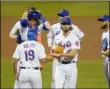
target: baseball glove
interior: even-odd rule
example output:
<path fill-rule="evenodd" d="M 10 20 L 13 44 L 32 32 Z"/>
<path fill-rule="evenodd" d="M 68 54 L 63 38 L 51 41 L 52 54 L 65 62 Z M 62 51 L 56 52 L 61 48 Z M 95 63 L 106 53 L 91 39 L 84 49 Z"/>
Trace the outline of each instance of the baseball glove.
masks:
<path fill-rule="evenodd" d="M 64 47 L 60 45 L 56 45 L 54 49 L 54 52 L 57 53 L 63 53 L 64 51 Z"/>

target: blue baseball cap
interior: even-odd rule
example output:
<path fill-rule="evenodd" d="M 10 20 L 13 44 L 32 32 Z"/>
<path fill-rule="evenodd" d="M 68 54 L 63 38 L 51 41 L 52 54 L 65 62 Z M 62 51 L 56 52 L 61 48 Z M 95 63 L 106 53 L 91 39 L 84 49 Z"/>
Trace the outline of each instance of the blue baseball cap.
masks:
<path fill-rule="evenodd" d="M 69 18 L 62 18 L 60 23 L 63 24 L 71 24 L 71 19 Z"/>
<path fill-rule="evenodd" d="M 105 15 L 100 18 L 98 18 L 98 21 L 110 21 L 110 17 L 107 15 Z"/>
<path fill-rule="evenodd" d="M 23 28 L 26 28 L 28 25 L 28 20 L 26 19 L 22 19 L 21 18 L 20 23 Z"/>
<path fill-rule="evenodd" d="M 28 38 L 28 40 L 36 40 L 36 34 L 32 32 L 28 32 L 27 36 Z"/>
<path fill-rule="evenodd" d="M 110 15 L 109 17 L 109 23 L 110 21 Z"/>
<path fill-rule="evenodd" d="M 64 9 L 60 11 L 57 15 L 62 17 L 69 16 L 69 11 Z"/>

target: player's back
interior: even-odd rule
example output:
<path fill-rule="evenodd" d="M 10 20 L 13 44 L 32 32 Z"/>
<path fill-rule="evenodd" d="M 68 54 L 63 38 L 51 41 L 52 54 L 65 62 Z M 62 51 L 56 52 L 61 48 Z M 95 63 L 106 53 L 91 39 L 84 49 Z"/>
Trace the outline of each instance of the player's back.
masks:
<path fill-rule="evenodd" d="M 42 45 L 39 43 L 35 41 L 27 41 L 23 42 L 23 43 L 19 45 L 19 49 L 20 61 L 20 66 L 27 67 L 40 67 L 39 57 L 41 48 L 42 48 Z"/>

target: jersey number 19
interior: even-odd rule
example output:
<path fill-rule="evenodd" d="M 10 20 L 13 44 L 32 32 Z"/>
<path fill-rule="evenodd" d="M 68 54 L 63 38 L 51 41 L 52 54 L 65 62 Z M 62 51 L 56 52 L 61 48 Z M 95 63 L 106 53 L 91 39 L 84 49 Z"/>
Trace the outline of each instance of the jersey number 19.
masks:
<path fill-rule="evenodd" d="M 25 57 L 26 61 L 32 60 L 31 61 L 35 59 L 35 54 L 33 50 L 27 50 L 23 53 L 25 53 Z"/>

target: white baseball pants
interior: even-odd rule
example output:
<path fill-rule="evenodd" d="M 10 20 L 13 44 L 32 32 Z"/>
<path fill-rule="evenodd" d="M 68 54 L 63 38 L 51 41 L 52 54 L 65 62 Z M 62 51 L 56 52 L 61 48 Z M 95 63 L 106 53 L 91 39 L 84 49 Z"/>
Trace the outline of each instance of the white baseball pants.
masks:
<path fill-rule="evenodd" d="M 38 88 L 38 89 L 42 88 L 42 82 L 41 73 L 40 69 L 36 70 L 37 69 L 21 69 L 20 71 L 19 82 L 20 88 L 31 88 L 29 87 L 28 87 L 27 83 L 29 83 L 32 89 L 33 88 Z"/>
<path fill-rule="evenodd" d="M 77 74 L 77 70 L 76 63 L 64 64 L 63 64 L 59 62 L 58 63 L 55 70 L 55 88 L 69 88 L 67 89 L 74 88 L 75 89 L 76 88 Z"/>

